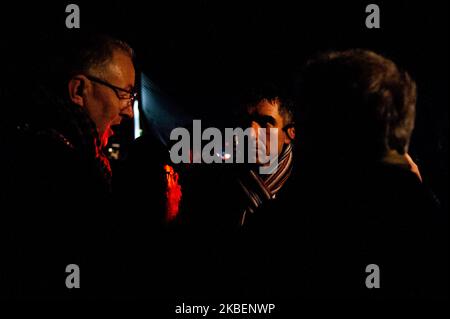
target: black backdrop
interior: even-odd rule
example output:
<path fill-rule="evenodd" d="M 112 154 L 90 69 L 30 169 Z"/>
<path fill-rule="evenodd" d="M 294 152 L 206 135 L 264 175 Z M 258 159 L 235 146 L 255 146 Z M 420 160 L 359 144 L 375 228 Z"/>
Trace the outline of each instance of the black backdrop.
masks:
<path fill-rule="evenodd" d="M 136 51 L 138 69 L 144 72 L 165 92 L 196 118 L 227 120 L 227 111 L 240 91 L 262 77 L 274 78 L 287 83 L 307 58 L 318 51 L 359 47 L 371 49 L 388 56 L 411 73 L 418 83 L 418 110 L 416 127 L 410 151 L 419 165 L 425 178 L 447 208 L 448 185 L 448 3 L 444 1 L 377 1 L 381 11 L 381 29 L 369 29 L 365 28 L 365 8 L 369 1 L 288 1 L 284 2 L 198 1 L 77 1 L 81 11 L 81 30 L 86 31 L 102 31 L 129 41 Z M 2 90 L 7 90 L 9 86 L 25 86 L 34 75 L 33 71 L 53 46 L 57 47 L 61 37 L 66 37 L 79 30 L 65 28 L 65 8 L 70 2 L 61 1 L 52 3 L 40 1 L 30 3 L 15 1 L 14 3 L 2 4 L 0 10 L 0 25 L 3 65 Z M 4 108 L 21 107 L 18 103 Z"/>

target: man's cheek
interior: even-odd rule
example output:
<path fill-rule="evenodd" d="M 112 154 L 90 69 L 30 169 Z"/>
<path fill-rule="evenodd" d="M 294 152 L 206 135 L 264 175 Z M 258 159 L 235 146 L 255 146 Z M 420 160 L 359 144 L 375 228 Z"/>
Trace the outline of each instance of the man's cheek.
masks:
<path fill-rule="evenodd" d="M 120 114 L 120 110 L 115 110 L 114 112 L 110 114 L 109 123 L 110 121 L 111 125 L 116 125 L 120 124 L 121 118 L 119 114 Z"/>
<path fill-rule="evenodd" d="M 121 119 L 120 116 L 118 116 L 114 117 L 111 121 L 110 120 L 111 126 L 118 125 L 121 123 Z"/>

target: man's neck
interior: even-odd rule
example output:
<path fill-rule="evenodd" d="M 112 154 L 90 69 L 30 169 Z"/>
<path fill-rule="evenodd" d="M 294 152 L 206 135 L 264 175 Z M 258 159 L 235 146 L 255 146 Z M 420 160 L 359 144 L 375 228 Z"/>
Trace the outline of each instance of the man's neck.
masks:
<path fill-rule="evenodd" d="M 382 159 L 381 162 L 385 164 L 398 166 L 403 167 L 409 169 L 410 166 L 405 156 L 398 153 L 397 151 L 393 150 L 389 150 Z"/>

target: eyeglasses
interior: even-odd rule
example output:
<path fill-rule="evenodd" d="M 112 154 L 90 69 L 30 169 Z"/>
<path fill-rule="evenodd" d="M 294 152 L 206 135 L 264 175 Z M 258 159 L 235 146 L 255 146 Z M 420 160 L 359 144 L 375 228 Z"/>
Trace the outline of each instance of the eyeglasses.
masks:
<path fill-rule="evenodd" d="M 96 77 L 88 75 L 86 75 L 87 78 L 92 81 L 97 83 L 108 87 L 113 90 L 118 98 L 118 99 L 123 100 L 129 100 L 129 103 L 132 105 L 137 96 L 137 92 L 133 89 L 130 91 L 127 90 L 113 85 Z"/>

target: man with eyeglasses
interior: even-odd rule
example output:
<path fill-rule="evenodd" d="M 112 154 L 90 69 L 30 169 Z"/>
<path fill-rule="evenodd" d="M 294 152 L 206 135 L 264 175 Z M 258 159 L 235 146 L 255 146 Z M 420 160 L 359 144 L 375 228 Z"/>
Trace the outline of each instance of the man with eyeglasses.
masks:
<path fill-rule="evenodd" d="M 89 66 L 83 66 L 80 69 L 71 71 L 71 76 L 68 86 L 69 97 L 72 102 L 84 109 L 95 124 L 103 147 L 107 142 L 109 137 L 113 135 L 112 126 L 119 125 L 124 118 L 129 118 L 133 116 L 133 102 L 136 97 L 134 90 L 135 72 L 132 60 L 133 54 L 131 48 L 127 47 L 125 43 L 117 41 L 112 43 L 112 45 L 118 45 L 111 52 L 108 60 Z"/>
<path fill-rule="evenodd" d="M 37 50 L 36 55 L 44 53 L 31 62 L 28 70 L 25 62 L 18 59 L 16 67 L 22 67 L 30 75 L 27 87 L 9 86 L 4 101 L 13 107 L 7 122 L 2 123 L 2 153 L 8 155 L 2 158 L 2 181 L 0 197 L 8 208 L 2 211 L 8 229 L 2 232 L 6 262 L 0 267 L 0 296 L 16 298 L 57 298 L 89 296 L 107 297 L 112 292 L 110 286 L 120 287 L 120 283 L 109 281 L 108 277 L 121 276 L 113 270 L 115 265 L 110 259 L 119 245 L 114 239 L 114 229 L 120 227 L 119 219 L 113 207 L 111 169 L 103 150 L 113 132 L 112 128 L 133 115 L 133 102 L 135 98 L 135 71 L 133 63 L 133 50 L 124 42 L 104 35 L 90 34 L 79 34 L 62 43 L 58 42 L 42 44 L 43 50 Z M 69 264 L 79 265 L 82 280 L 79 289 L 68 289 L 64 283 L 68 274 L 64 272 Z M 16 71 L 10 78 L 23 73 Z M 36 74 L 31 67 L 38 66 Z M 27 267 L 34 269 L 31 273 Z"/>

